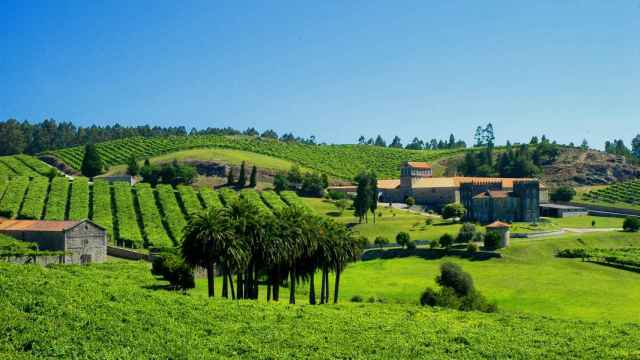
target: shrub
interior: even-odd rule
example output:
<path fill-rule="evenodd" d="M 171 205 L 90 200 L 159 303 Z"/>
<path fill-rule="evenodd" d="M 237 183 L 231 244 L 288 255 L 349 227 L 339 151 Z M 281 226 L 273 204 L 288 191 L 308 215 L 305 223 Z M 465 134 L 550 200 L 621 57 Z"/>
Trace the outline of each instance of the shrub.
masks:
<path fill-rule="evenodd" d="M 405 199 L 405 204 L 410 207 L 415 205 L 416 201 L 414 197 L 413 197 L 410 196 Z"/>
<path fill-rule="evenodd" d="M 425 221 L 425 225 L 427 226 L 431 226 L 433 223 L 433 219 L 429 217 L 429 219 L 428 217 Z"/>
<path fill-rule="evenodd" d="M 396 236 L 396 240 L 397 244 L 404 248 L 405 247 L 407 246 L 411 239 L 410 240 L 410 235 L 406 232 L 399 232 Z"/>
<path fill-rule="evenodd" d="M 566 249 L 559 251 L 556 255 L 557 257 L 566 258 L 585 258 L 589 256 L 589 255 L 586 249 L 580 248 L 578 249 Z"/>
<path fill-rule="evenodd" d="M 501 236 L 498 233 L 494 232 L 488 232 L 485 234 L 484 241 L 484 247 L 488 249 L 495 249 L 498 247 L 501 240 Z"/>
<path fill-rule="evenodd" d="M 342 192 L 334 191 L 328 191 L 328 197 L 333 200 L 337 200 L 346 199 L 346 193 Z"/>
<path fill-rule="evenodd" d="M 385 245 L 389 243 L 389 240 L 386 238 L 382 236 L 377 236 L 374 241 L 374 244 L 378 246 L 382 249 L 384 246 Z"/>
<path fill-rule="evenodd" d="M 474 286 L 473 281 L 470 275 L 462 270 L 462 268 L 457 264 L 446 262 L 441 265 L 441 274 L 435 279 L 440 286 L 452 288 L 459 296 L 465 296 L 474 290 Z"/>
<path fill-rule="evenodd" d="M 445 206 L 442 211 L 442 215 L 443 219 L 450 219 L 463 218 L 466 212 L 466 210 L 462 204 L 453 203 Z"/>
<path fill-rule="evenodd" d="M 550 199 L 553 201 L 559 201 L 568 202 L 572 200 L 576 194 L 576 190 L 571 187 L 566 186 L 562 186 L 552 191 L 550 195 Z"/>
<path fill-rule="evenodd" d="M 416 248 L 417 247 L 415 242 L 411 240 L 406 244 L 408 250 L 415 250 Z"/>
<path fill-rule="evenodd" d="M 628 217 L 624 220 L 623 227 L 624 231 L 631 232 L 638 232 L 640 229 L 640 218 L 634 217 Z"/>
<path fill-rule="evenodd" d="M 161 276 L 170 283 L 171 287 L 176 290 L 183 290 L 190 289 L 195 287 L 195 281 L 192 269 L 187 265 L 186 265 L 181 257 L 172 252 L 162 252 L 153 262 L 151 271 L 153 275 Z"/>
<path fill-rule="evenodd" d="M 349 202 L 348 200 L 343 198 L 336 201 L 335 200 L 335 205 L 336 207 L 339 211 L 340 215 L 342 215 L 345 209 L 349 206 Z"/>
<path fill-rule="evenodd" d="M 467 251 L 471 253 L 474 253 L 478 251 L 478 246 L 474 243 L 469 243 L 467 246 Z"/>
<path fill-rule="evenodd" d="M 439 244 L 438 241 L 434 240 L 433 240 L 429 243 L 429 247 L 432 249 L 437 248 Z"/>
<path fill-rule="evenodd" d="M 445 248 L 449 248 L 453 243 L 454 239 L 453 238 L 450 234 L 446 233 L 440 237 L 439 242 L 440 246 Z"/>
<path fill-rule="evenodd" d="M 363 297 L 359 295 L 354 295 L 351 299 L 351 300 L 349 301 L 354 302 L 360 303 L 364 301 Z"/>
<path fill-rule="evenodd" d="M 463 224 L 459 232 L 457 237 L 457 241 L 461 243 L 465 243 L 469 242 L 474 239 L 474 238 L 476 234 L 476 226 L 473 224 L 468 222 Z"/>

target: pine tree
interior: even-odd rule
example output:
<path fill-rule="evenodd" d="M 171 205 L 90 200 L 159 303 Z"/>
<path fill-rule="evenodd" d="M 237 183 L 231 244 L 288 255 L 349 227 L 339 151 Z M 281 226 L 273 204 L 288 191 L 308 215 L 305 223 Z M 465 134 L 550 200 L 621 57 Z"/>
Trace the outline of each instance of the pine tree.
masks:
<path fill-rule="evenodd" d="M 89 177 L 93 177 L 98 175 L 102 173 L 103 168 L 103 164 L 99 154 L 97 148 L 94 144 L 87 144 L 85 147 L 85 152 L 81 167 L 81 172 L 83 176 Z"/>
<path fill-rule="evenodd" d="M 246 184 L 246 175 L 245 164 L 244 160 L 241 164 L 240 171 L 238 179 L 237 186 L 240 188 L 244 188 Z"/>
<path fill-rule="evenodd" d="M 254 188 L 256 187 L 257 183 L 257 169 L 255 165 L 252 168 L 251 175 L 250 173 L 249 187 Z"/>

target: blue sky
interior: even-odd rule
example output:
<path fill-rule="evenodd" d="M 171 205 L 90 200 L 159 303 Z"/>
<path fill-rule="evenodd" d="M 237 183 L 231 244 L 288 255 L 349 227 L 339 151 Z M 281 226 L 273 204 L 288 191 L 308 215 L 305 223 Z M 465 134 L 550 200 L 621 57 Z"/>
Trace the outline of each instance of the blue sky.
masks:
<path fill-rule="evenodd" d="M 271 128 L 334 143 L 354 142 L 358 136 L 399 135 L 405 143 L 415 136 L 426 139 L 445 137 L 452 132 L 470 142 L 476 125 L 493 122 L 499 144 L 507 139 L 522 141 L 542 132 L 562 143 L 579 142 L 585 137 L 593 147 L 601 147 L 606 138 L 623 138 L 628 143 L 640 130 L 640 1 L 312 1 L 201 1 L 47 1 L 0 1 L 0 118 L 39 121 L 45 118 L 72 121 L 80 125 L 113 123 L 197 127 Z"/>

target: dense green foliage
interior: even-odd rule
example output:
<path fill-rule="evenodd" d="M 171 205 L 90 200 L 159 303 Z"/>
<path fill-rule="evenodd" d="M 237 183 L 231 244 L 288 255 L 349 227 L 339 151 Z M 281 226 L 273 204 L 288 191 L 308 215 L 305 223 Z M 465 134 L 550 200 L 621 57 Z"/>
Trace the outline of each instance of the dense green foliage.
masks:
<path fill-rule="evenodd" d="M 178 136 L 143 138 L 142 137 L 98 143 L 97 148 L 107 166 L 125 164 L 132 155 L 138 158 L 148 157 L 190 148 L 205 147 L 218 147 L 243 150 L 276 157 L 292 161 L 304 166 L 333 176 L 350 179 L 362 171 L 373 170 L 382 178 L 398 177 L 400 166 L 403 161 L 433 161 L 442 157 L 461 153 L 464 149 L 438 150 L 410 150 L 363 145 L 310 145 L 246 136 L 232 136 L 201 135 L 197 136 Z M 74 168 L 79 168 L 83 153 L 82 146 L 54 151 L 53 154 Z"/>
<path fill-rule="evenodd" d="M 157 255 L 156 256 L 152 263 L 152 274 L 162 276 L 164 280 L 168 281 L 172 289 L 179 290 L 185 290 L 195 288 L 195 278 L 192 268 L 186 264 L 177 252 L 164 251 Z"/>
<path fill-rule="evenodd" d="M 165 163 L 160 165 L 151 164 L 147 159 L 140 171 L 143 181 L 155 185 L 159 183 L 175 185 L 182 184 L 189 184 L 193 182 L 193 180 L 197 174 L 194 167 L 180 164 L 175 160 L 169 163 Z"/>
<path fill-rule="evenodd" d="M 42 216 L 45 204 L 47 193 L 49 186 L 49 179 L 44 177 L 36 177 L 32 180 L 31 180 L 29 185 L 20 211 L 18 217 L 22 219 L 35 219 L 39 220 Z"/>
<path fill-rule="evenodd" d="M 132 187 L 128 183 L 122 182 L 116 182 L 113 185 L 116 220 L 117 238 L 119 241 L 130 246 L 138 248 L 143 246 L 143 239 L 138 224 L 132 191 Z"/>
<path fill-rule="evenodd" d="M 550 200 L 555 201 L 568 202 L 572 200 L 576 194 L 576 190 L 571 187 L 567 186 L 563 186 L 553 190 L 550 194 Z"/>
<path fill-rule="evenodd" d="M 582 195 L 582 199 L 588 202 L 600 202 L 613 205 L 617 203 L 622 203 L 636 206 L 640 205 L 640 180 L 634 180 L 630 181 L 614 184 L 601 189 L 591 191 Z"/>
<path fill-rule="evenodd" d="M 623 225 L 623 229 L 626 231 L 631 232 L 638 232 L 640 229 L 640 218 L 636 217 L 627 217 L 624 221 Z"/>
<path fill-rule="evenodd" d="M 49 192 L 47 199 L 46 209 L 45 213 L 44 220 L 65 220 L 68 197 L 69 185 L 69 181 L 64 177 L 56 177 L 51 180 Z"/>
<path fill-rule="evenodd" d="M 184 296 L 174 292 L 149 290 L 159 283 L 150 273 L 147 264 L 117 262 L 85 267 L 73 266 L 57 266 L 49 268 L 0 264 L 0 357 L 11 358 L 35 357 L 42 358 L 207 358 L 286 359 L 367 358 L 394 359 L 431 357 L 436 358 L 637 358 L 640 329 L 636 324 L 575 321 L 530 315 L 469 313 L 391 304 L 351 304 L 323 306 L 292 306 Z"/>
<path fill-rule="evenodd" d="M 628 248 L 612 248 L 608 249 L 598 248 L 581 248 L 565 249 L 558 252 L 556 256 L 567 258 L 580 258 L 586 260 L 591 260 L 632 267 L 636 268 L 640 268 L 640 248 L 636 247 L 630 247 Z"/>
<path fill-rule="evenodd" d="M 162 217 L 159 211 L 154 194 L 154 192 L 150 185 L 146 183 L 137 183 L 135 187 L 140 212 L 140 216 L 143 224 L 143 230 L 144 236 L 149 246 L 154 247 L 169 247 L 173 245 L 171 239 L 166 232 L 162 222 Z"/>
<path fill-rule="evenodd" d="M 98 152 L 95 144 L 87 144 L 84 149 L 83 159 L 80 168 L 81 172 L 84 176 L 92 178 L 102 173 L 104 169 L 104 165 L 99 153 Z"/>
<path fill-rule="evenodd" d="M 16 217 L 20 208 L 26 191 L 29 184 L 29 178 L 21 176 L 22 177 L 15 177 L 10 180 L 6 188 L 5 194 L 0 201 L 0 216 L 11 218 Z"/>
<path fill-rule="evenodd" d="M 442 215 L 443 219 L 459 219 L 463 218 L 466 213 L 466 210 L 462 204 L 456 203 L 452 203 L 444 206 L 442 210 Z"/>
<path fill-rule="evenodd" d="M 78 177 L 74 179 L 71 185 L 71 192 L 70 197 L 68 219 L 71 220 L 81 220 L 89 218 L 89 184 L 87 178 Z"/>

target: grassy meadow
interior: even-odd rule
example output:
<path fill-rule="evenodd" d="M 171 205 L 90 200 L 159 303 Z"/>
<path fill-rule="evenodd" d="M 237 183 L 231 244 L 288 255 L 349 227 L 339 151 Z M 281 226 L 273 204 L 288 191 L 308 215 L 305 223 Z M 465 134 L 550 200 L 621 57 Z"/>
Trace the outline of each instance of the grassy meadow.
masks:
<path fill-rule="evenodd" d="M 307 306 L 213 299 L 163 290 L 163 284 L 151 276 L 146 263 L 114 261 L 110 263 L 87 266 L 56 266 L 47 268 L 29 265 L 23 266 L 0 263 L 0 359 L 60 358 L 117 359 L 121 358 L 238 359 L 293 359 L 362 358 L 385 359 L 445 358 L 559 358 L 633 358 L 639 356 L 640 327 L 635 324 L 566 320 L 527 314 L 462 312 L 409 305 L 344 303 L 339 305 Z"/>

